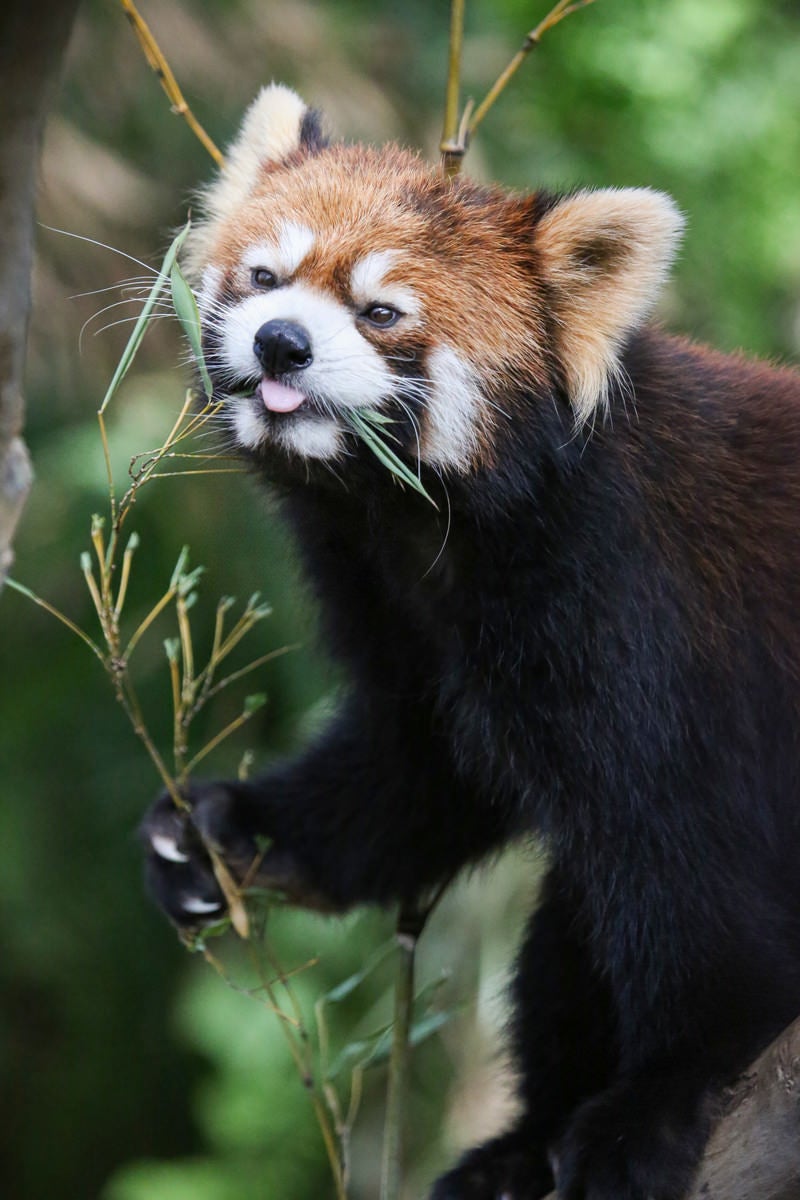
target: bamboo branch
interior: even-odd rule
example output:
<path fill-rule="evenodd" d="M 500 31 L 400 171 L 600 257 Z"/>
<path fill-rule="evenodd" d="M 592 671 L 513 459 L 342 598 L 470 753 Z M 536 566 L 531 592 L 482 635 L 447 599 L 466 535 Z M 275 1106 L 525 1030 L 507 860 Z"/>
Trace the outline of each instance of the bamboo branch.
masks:
<path fill-rule="evenodd" d="M 444 130 L 441 145 L 443 171 L 449 178 L 458 174 L 472 137 L 493 105 L 532 50 L 539 45 L 544 35 L 567 17 L 595 2 L 595 0 L 559 0 L 542 20 L 526 36 L 520 48 L 497 79 L 479 105 L 473 109 L 470 101 L 459 124 L 457 115 L 458 91 L 463 39 L 463 0 L 452 0 L 447 94 Z"/>
<path fill-rule="evenodd" d="M 382 1152 L 380 1200 L 398 1200 L 402 1181 L 402 1158 L 404 1123 L 408 1082 L 409 1039 L 413 1009 L 416 946 L 422 926 L 406 919 L 401 913 L 396 936 L 398 958 L 395 981 L 394 1016 Z"/>
<path fill-rule="evenodd" d="M 415 994 L 415 960 L 418 941 L 429 919 L 451 882 L 448 878 L 423 900 L 416 904 L 400 906 L 396 930 L 398 956 L 396 969 L 391 1051 L 389 1061 L 387 1097 L 383 1136 L 381 1171 L 380 1200 L 399 1200 L 403 1178 L 403 1142 L 408 1084 L 410 1047 Z"/>
<path fill-rule="evenodd" d="M 527 34 L 520 48 L 492 86 L 484 99 L 477 107 L 469 122 L 467 130 L 468 138 L 472 137 L 488 112 L 513 76 L 534 48 L 539 45 L 543 36 L 550 30 L 571 14 L 594 3 L 594 0 L 576 0 L 572 3 L 567 0 L 560 0 L 542 21 Z"/>
<path fill-rule="evenodd" d="M 132 0 L 120 0 L 123 9 L 135 33 L 149 65 L 156 74 L 170 102 L 172 111 L 185 119 L 190 128 L 209 154 L 220 167 L 224 165 L 224 157 L 216 145 L 194 115 L 183 94 L 172 71 L 151 30 L 138 11 Z"/>

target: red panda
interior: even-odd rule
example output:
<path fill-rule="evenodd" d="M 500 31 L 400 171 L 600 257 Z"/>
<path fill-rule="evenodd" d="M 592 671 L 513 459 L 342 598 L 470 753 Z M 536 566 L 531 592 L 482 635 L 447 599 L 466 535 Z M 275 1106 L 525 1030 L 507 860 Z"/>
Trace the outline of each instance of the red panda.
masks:
<path fill-rule="evenodd" d="M 243 876 L 262 834 L 273 840 L 258 875 L 299 903 L 337 911 L 362 903 L 407 902 L 514 840 L 539 839 L 549 851 L 549 874 L 517 960 L 513 1038 L 521 1111 L 512 1129 L 470 1153 L 433 1187 L 434 1200 L 537 1200 L 557 1185 L 561 1200 L 681 1200 L 689 1187 L 710 1127 L 716 1095 L 800 1009 L 800 381 L 792 372 L 716 354 L 645 325 L 681 234 L 682 218 L 671 199 L 648 189 L 521 195 L 442 176 L 407 150 L 327 143 L 318 118 L 290 90 L 271 86 L 251 106 L 189 243 L 187 266 L 197 286 L 207 362 L 239 451 L 276 494 L 319 602 L 323 639 L 351 680 L 337 715 L 303 753 L 256 780 L 195 786 L 189 819 L 162 797 L 143 822 L 149 887 L 178 926 L 197 926 L 225 909 L 203 846 L 211 844 Z M 378 411 L 435 504 L 403 486 L 352 432 L 346 410 Z"/>

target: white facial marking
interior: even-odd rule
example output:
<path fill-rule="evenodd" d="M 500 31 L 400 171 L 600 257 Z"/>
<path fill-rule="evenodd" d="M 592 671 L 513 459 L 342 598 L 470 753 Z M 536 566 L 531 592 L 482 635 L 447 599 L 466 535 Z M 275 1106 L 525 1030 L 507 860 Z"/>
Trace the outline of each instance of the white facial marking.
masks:
<path fill-rule="evenodd" d="M 393 250 L 371 251 L 353 265 L 351 276 L 351 291 L 356 300 L 367 302 L 379 295 L 382 282 L 384 277 L 396 263 L 398 256 L 398 252 Z"/>
<path fill-rule="evenodd" d="M 486 404 L 477 379 L 469 365 L 449 346 L 440 346 L 428 356 L 427 368 L 432 388 L 427 405 L 423 436 L 422 457 L 428 463 L 463 471 L 467 470 L 474 459 L 479 446 L 477 423 Z"/>
<path fill-rule="evenodd" d="M 180 851 L 179 851 L 175 840 L 165 835 L 155 834 L 151 836 L 151 844 L 156 853 L 165 860 L 177 863 L 184 863 L 189 861 L 188 856 Z"/>
<path fill-rule="evenodd" d="M 201 316 L 208 317 L 213 313 L 215 303 L 218 298 L 220 286 L 222 282 L 222 271 L 218 268 L 209 265 L 203 272 L 200 291 L 197 295 L 197 303 Z"/>
<path fill-rule="evenodd" d="M 274 418 L 270 427 L 265 423 L 263 406 L 257 397 L 234 397 L 229 402 L 229 411 L 231 423 L 238 442 L 247 449 L 256 450 L 272 442 L 288 452 L 322 460 L 335 457 L 342 447 L 342 432 L 335 418 L 324 418 L 316 414 L 304 416 L 302 410 L 283 417 Z"/>
<path fill-rule="evenodd" d="M 256 243 L 248 248 L 243 255 L 242 261 L 245 267 L 250 270 L 261 267 L 273 271 L 280 281 L 289 279 L 297 270 L 314 245 L 315 237 L 312 231 L 307 227 L 291 221 L 284 221 L 281 226 L 277 240 Z"/>
<path fill-rule="evenodd" d="M 288 423 L 284 421 L 279 427 L 275 439 L 286 451 L 295 453 L 303 457 L 324 460 L 336 457 L 342 447 L 342 432 L 334 419 L 304 418 L 300 415 Z"/>
<path fill-rule="evenodd" d="M 222 907 L 221 902 L 217 901 L 213 902 L 205 901 L 198 897 L 189 897 L 181 901 L 181 906 L 184 912 L 192 914 L 203 915 L 219 911 Z"/>
<path fill-rule="evenodd" d="M 229 413 L 235 434 L 240 445 L 250 450 L 256 450 L 268 442 L 268 430 L 262 414 L 262 406 L 256 397 L 235 397 L 228 402 L 230 406 Z"/>
<path fill-rule="evenodd" d="M 290 275 L 294 273 L 313 248 L 315 241 L 315 235 L 309 228 L 298 223 L 290 221 L 284 221 L 281 227 L 279 241 L 280 265 L 285 274 Z"/>
<path fill-rule="evenodd" d="M 262 372 L 253 348 L 254 335 L 265 322 L 275 319 L 298 323 L 309 333 L 313 358 L 309 366 L 293 374 L 290 384 L 331 408 L 376 405 L 391 392 L 393 377 L 384 359 L 359 331 L 353 314 L 339 302 L 301 282 L 252 296 L 227 310 L 221 325 L 222 338 L 221 355 L 223 362 L 236 376 L 257 379 Z"/>
<path fill-rule="evenodd" d="M 384 278 L 397 264 L 400 252 L 395 250 L 371 251 L 354 264 L 351 274 L 350 288 L 355 304 L 359 307 L 365 307 L 370 304 L 383 303 L 395 307 L 404 314 L 413 318 L 418 316 L 420 311 L 419 301 L 411 289 L 395 282 L 385 283 Z"/>

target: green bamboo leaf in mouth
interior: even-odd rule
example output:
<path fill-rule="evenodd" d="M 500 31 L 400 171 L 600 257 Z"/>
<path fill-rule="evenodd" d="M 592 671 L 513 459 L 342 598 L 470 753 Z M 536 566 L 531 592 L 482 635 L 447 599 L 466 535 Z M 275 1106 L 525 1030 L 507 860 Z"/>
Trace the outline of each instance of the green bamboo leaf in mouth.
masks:
<path fill-rule="evenodd" d="M 398 456 L 384 440 L 384 436 L 393 437 L 385 432 L 385 427 L 391 423 L 391 419 L 384 414 L 365 408 L 350 408 L 341 411 L 341 415 L 352 431 L 359 437 L 375 456 L 397 479 L 411 487 L 438 509 L 436 503 L 425 488 L 420 479 Z"/>

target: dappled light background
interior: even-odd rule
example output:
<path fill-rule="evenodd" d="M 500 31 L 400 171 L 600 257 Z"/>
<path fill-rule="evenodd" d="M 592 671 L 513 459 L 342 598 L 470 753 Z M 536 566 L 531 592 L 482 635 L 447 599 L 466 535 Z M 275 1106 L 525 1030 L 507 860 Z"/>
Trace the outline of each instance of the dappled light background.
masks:
<path fill-rule="evenodd" d="M 4 634 L 0 647 L 0 881 L 4 942 L 0 963 L 0 1191 L 15 1200 L 225 1200 L 326 1197 L 333 1191 L 313 1115 L 270 1012 L 226 986 L 200 958 L 189 956 L 143 894 L 135 828 L 159 783 L 94 658 L 62 626 L 8 590 L 0 597 Z M 551 33 L 489 115 L 467 160 L 470 173 L 518 188 L 648 184 L 670 191 L 689 218 L 685 246 L 659 315 L 669 326 L 728 348 L 796 361 L 800 339 L 800 5 L 793 0 L 601 0 Z M 79 565 L 93 512 L 105 509 L 104 471 L 95 413 L 137 310 L 119 286 L 147 270 L 87 238 L 156 265 L 212 164 L 184 123 L 171 112 L 116 3 L 85 0 L 45 145 L 28 376 L 29 434 L 38 480 L 17 539 L 16 577 L 88 628 L 93 618 Z M 448 6 L 441 1 L 142 0 L 142 8 L 200 120 L 223 145 L 259 86 L 273 78 L 292 84 L 347 138 L 402 141 L 435 156 L 443 106 Z M 205 568 L 196 620 L 199 642 L 208 641 L 217 597 L 262 592 L 274 612 L 252 635 L 251 656 L 290 644 L 298 647 L 267 666 L 252 689 L 269 693 L 269 704 L 207 767 L 211 775 L 232 772 L 247 747 L 259 767 L 297 744 L 334 703 L 338 681 L 314 644 L 314 616 L 268 502 L 242 475 L 169 478 L 145 489 L 132 519 L 141 539 L 128 605 L 131 624 L 162 593 L 183 543 Z M 540 859 L 531 851 L 511 855 L 457 888 L 441 907 L 423 941 L 422 984 L 448 974 L 434 1002 L 454 1017 L 414 1057 L 408 1197 L 417 1196 L 460 1147 L 500 1126 L 512 1101 L 500 1047 L 507 973 L 526 908 L 535 898 Z M 161 442 L 184 399 L 186 350 L 173 322 L 157 321 L 109 414 L 112 451 L 122 477 L 131 455 Z M 367 912 L 336 921 L 278 912 L 271 923 L 284 967 L 320 960 L 297 976 L 296 991 L 310 1017 L 315 997 L 349 975 L 391 933 L 391 917 Z M 468 0 L 464 92 L 480 97 L 548 4 L 529 0 Z M 353 1137 L 353 1200 L 375 1197 L 384 1081 L 378 1068 L 369 1077 Z M 390 968 L 384 965 L 334 1013 L 331 1034 L 340 1048 L 389 1020 Z M 137 657 L 143 705 L 161 747 L 170 743 L 169 679 L 161 639 L 174 633 L 167 621 Z M 221 699 L 206 729 L 217 729 L 238 712 L 242 696 Z"/>

